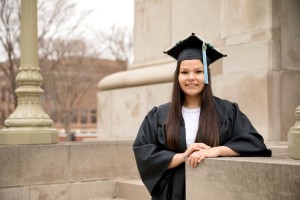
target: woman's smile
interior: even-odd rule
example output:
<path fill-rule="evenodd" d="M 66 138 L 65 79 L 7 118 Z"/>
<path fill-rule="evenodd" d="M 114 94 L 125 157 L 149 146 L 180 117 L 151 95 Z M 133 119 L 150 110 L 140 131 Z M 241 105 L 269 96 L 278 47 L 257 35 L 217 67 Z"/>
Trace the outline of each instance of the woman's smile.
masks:
<path fill-rule="evenodd" d="M 186 86 L 191 87 L 196 87 L 200 85 L 196 84 L 186 84 Z"/>

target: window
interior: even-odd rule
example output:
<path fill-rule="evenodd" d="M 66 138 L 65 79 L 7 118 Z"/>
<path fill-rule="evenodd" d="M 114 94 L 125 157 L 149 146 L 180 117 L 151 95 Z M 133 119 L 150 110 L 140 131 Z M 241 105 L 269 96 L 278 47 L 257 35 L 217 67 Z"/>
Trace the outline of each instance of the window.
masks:
<path fill-rule="evenodd" d="M 93 123 L 97 123 L 97 117 L 96 116 L 97 114 L 95 109 L 92 109 L 90 113 L 90 122 Z"/>
<path fill-rule="evenodd" d="M 78 116 L 77 112 L 78 114 L 77 110 L 73 110 L 72 112 L 71 119 L 71 123 L 77 123 L 78 117 Z"/>
<path fill-rule="evenodd" d="M 82 109 L 81 112 L 81 123 L 87 123 L 87 110 Z"/>

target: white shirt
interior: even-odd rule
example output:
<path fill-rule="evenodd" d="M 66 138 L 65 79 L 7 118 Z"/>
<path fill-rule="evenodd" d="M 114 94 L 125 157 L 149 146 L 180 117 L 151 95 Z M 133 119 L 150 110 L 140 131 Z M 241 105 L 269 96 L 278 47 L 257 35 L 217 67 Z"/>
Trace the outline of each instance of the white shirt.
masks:
<path fill-rule="evenodd" d="M 196 138 L 198 127 L 200 112 L 200 108 L 193 109 L 189 109 L 184 107 L 182 107 L 182 113 L 184 120 L 185 124 L 186 140 L 187 147 L 188 147 L 193 143 L 194 143 Z"/>

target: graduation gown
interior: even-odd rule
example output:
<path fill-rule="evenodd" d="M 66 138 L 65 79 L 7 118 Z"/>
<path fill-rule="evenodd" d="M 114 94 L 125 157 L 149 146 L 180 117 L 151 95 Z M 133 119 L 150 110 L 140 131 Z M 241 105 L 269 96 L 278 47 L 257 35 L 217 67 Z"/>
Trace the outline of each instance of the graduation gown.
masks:
<path fill-rule="evenodd" d="M 167 169 L 172 160 L 173 156 L 177 153 L 182 153 L 187 149 L 186 142 L 184 121 L 182 117 L 180 124 L 179 144 L 177 149 L 174 151 L 169 150 L 167 146 L 165 132 L 165 125 L 170 105 L 169 102 L 158 107 L 154 107 L 146 116 L 141 125 L 133 145 L 134 152 L 138 169 L 142 180 L 151 195 L 153 200 L 181 200 L 185 199 L 185 164 L 183 163 L 176 167 L 171 169 Z M 255 129 L 247 117 L 239 109 L 238 105 L 222 99 L 214 97 L 214 101 L 217 114 L 220 133 L 220 146 L 226 146 L 243 156 L 271 156 L 271 151 L 266 148 L 262 137 Z"/>

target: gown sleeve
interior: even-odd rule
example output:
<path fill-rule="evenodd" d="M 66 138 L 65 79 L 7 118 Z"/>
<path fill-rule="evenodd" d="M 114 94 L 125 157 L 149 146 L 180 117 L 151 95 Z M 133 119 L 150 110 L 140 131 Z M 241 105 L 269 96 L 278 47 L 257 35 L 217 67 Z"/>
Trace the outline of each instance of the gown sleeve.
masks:
<path fill-rule="evenodd" d="M 162 128 L 158 128 L 158 110 L 155 106 L 148 114 L 143 121 L 141 125 L 136 138 L 133 145 L 133 149 L 138 169 L 142 180 L 150 193 L 151 195 L 154 188 L 167 169 L 172 160 L 175 153 L 164 148 L 158 141 L 159 139 L 157 135 L 162 133 L 158 133 L 158 131 L 162 131 Z"/>
<path fill-rule="evenodd" d="M 267 149 L 266 145 L 264 143 L 264 139 L 256 130 L 252 125 L 250 121 L 245 114 L 241 112 L 237 104 L 232 102 L 232 108 L 229 112 L 229 121 L 231 129 L 229 138 L 223 145 L 228 147 L 240 154 L 242 156 L 271 156 L 272 154 L 271 150 Z"/>

